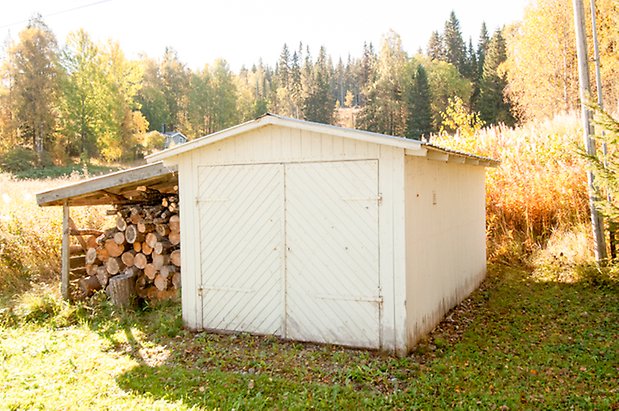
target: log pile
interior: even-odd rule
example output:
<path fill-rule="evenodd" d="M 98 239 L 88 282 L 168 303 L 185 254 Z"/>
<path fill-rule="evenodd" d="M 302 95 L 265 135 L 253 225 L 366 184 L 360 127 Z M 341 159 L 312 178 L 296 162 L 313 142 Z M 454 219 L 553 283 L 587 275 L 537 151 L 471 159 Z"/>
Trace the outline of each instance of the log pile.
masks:
<path fill-rule="evenodd" d="M 115 227 L 108 229 L 98 236 L 89 238 L 84 260 L 85 276 L 79 283 L 84 297 L 103 287 L 116 305 L 124 305 L 122 301 L 114 301 L 125 293 L 135 293 L 138 297 L 148 299 L 164 299 L 174 297 L 180 287 L 180 221 L 177 195 L 159 194 L 159 200 L 142 204 L 118 205 L 115 209 L 116 220 Z M 122 291 L 123 287 L 135 289 Z M 156 193 L 149 193 L 153 198 Z"/>

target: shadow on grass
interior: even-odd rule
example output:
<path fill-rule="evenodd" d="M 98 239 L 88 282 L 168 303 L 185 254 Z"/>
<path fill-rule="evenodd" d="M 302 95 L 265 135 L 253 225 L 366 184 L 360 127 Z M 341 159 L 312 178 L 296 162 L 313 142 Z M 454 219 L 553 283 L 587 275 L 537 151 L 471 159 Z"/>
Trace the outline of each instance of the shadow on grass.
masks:
<path fill-rule="evenodd" d="M 117 376 L 116 381 L 120 388 L 136 395 L 198 408 L 353 408 L 423 408 L 427 409 L 464 408 L 556 409 L 575 408 L 613 409 L 619 407 L 619 284 L 611 278 L 584 275 L 580 282 L 568 283 L 541 281 L 528 271 L 506 267 L 493 267 L 481 288 L 447 315 L 445 319 L 415 351 L 405 358 L 397 358 L 380 353 L 329 346 L 282 341 L 274 337 L 196 333 L 182 329 L 179 302 L 160 304 L 120 313 L 103 301 L 95 301 L 75 316 L 108 342 L 106 350 L 133 358 L 137 365 Z"/>
<path fill-rule="evenodd" d="M 539 280 L 525 270 L 494 266 L 482 287 L 449 314 L 428 338 L 410 356 L 400 359 L 374 352 L 282 341 L 275 338 L 244 335 L 193 334 L 178 328 L 178 335 L 160 341 L 170 352 L 161 363 L 143 358 L 137 367 L 118 377 L 117 382 L 123 389 L 146 396 L 181 402 L 189 406 L 235 408 L 269 408 L 308 407 L 349 408 L 361 404 L 372 408 L 500 407 L 505 405 L 511 408 L 610 408 L 619 406 L 619 342 L 619 282 L 609 277 L 583 274 L 580 282 L 566 283 Z M 145 333 L 156 340 L 161 338 L 156 326 Z"/>
<path fill-rule="evenodd" d="M 137 394 L 169 401 L 179 401 L 190 407 L 255 408 L 300 408 L 304 407 L 347 408 L 361 405 L 374 408 L 497 407 L 505 405 L 511 408 L 610 408 L 619 406 L 619 342 L 619 286 L 615 280 L 596 279 L 573 283 L 541 282 L 523 270 L 500 267 L 493 270 L 482 287 L 452 311 L 412 355 L 401 359 L 375 352 L 282 341 L 276 338 L 240 335 L 195 334 L 181 329 L 179 318 L 162 334 L 170 307 L 164 308 L 163 317 L 157 309 L 141 320 L 151 324 L 141 327 L 144 339 L 134 337 L 132 351 L 139 365 L 118 377 L 117 382 L 121 388 Z M 163 348 L 165 355 L 155 349 L 144 349 L 144 340 Z"/>

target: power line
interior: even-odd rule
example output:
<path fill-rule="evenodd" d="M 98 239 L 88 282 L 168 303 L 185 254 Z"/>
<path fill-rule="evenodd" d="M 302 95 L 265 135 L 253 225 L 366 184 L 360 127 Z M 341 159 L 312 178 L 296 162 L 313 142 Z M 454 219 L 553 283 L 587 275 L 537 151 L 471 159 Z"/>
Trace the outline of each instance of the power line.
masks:
<path fill-rule="evenodd" d="M 43 18 L 52 17 L 58 15 L 63 14 L 82 9 L 91 7 L 112 1 L 113 0 L 101 0 L 90 3 L 82 5 L 67 9 L 42 15 Z M 2 29 L 17 25 L 23 24 L 28 22 L 30 20 L 24 20 L 16 22 L 0 26 L 0 29 Z"/>

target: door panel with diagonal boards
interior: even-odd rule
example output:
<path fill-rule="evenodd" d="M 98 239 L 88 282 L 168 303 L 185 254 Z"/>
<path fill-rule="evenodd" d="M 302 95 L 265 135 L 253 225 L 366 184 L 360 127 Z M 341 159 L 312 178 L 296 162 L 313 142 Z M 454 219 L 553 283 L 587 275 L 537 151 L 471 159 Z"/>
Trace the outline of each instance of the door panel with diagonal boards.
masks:
<path fill-rule="evenodd" d="M 293 339 L 375 348 L 380 347 L 380 314 L 382 305 L 378 261 L 378 208 L 380 199 L 378 191 L 378 162 L 374 160 L 293 164 L 286 165 L 286 308 L 286 337 Z"/>
<path fill-rule="evenodd" d="M 198 202 L 200 231 L 201 271 L 203 311 L 203 328 L 281 335 L 283 304 L 282 291 L 283 253 L 283 207 L 284 203 L 283 170 L 282 165 L 233 165 L 198 167 L 199 195 Z"/>

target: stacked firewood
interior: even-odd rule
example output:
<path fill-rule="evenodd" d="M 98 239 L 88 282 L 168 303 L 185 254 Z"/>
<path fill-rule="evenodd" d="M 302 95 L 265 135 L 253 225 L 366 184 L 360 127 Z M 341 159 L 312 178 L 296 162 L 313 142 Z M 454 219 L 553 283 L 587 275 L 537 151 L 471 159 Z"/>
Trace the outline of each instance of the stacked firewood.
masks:
<path fill-rule="evenodd" d="M 91 293 L 93 289 L 104 288 L 112 298 L 118 285 L 123 284 L 120 280 L 129 279 L 130 288 L 134 288 L 138 297 L 149 299 L 163 299 L 172 297 L 180 287 L 180 224 L 177 195 L 159 194 L 157 198 L 154 193 L 148 203 L 115 206 L 116 226 L 109 229 L 96 238 L 96 242 L 87 249 L 85 257 L 85 265 L 87 276 L 79 283 L 84 295 Z M 132 293 L 131 289 L 120 293 Z"/>

